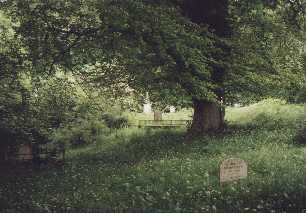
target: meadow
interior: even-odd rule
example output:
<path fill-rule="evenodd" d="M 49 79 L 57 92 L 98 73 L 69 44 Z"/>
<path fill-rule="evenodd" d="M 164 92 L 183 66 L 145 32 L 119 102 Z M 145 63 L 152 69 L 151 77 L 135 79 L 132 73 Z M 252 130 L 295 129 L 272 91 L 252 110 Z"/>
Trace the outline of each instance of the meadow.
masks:
<path fill-rule="evenodd" d="M 223 133 L 216 136 L 212 135 L 193 139 L 192 143 L 185 143 L 185 135 L 186 129 L 145 129 L 131 128 L 120 130 L 115 134 L 99 137 L 99 140 L 92 144 L 68 150 L 66 164 L 61 168 L 56 167 L 21 175 L 12 175 L 0 174 L 0 212 L 143 212 L 178 212 L 237 213 L 241 212 L 280 213 L 297 213 L 306 212 L 306 147 L 298 142 L 300 132 L 306 122 L 306 106 L 289 104 L 279 100 L 266 100 L 250 106 L 226 109 L 227 128 Z M 223 160 L 232 157 L 244 159 L 248 165 L 248 178 L 221 186 L 219 182 L 219 166 Z M 191 112 L 187 111 L 176 117 L 187 118 Z"/>

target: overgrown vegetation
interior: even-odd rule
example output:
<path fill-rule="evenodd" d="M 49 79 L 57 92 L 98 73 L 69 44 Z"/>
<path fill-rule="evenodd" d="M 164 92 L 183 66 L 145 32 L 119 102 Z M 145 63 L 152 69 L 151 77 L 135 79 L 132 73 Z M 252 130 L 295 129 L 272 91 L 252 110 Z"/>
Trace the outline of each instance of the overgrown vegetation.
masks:
<path fill-rule="evenodd" d="M 228 114 L 226 118 L 229 122 L 229 124 L 238 125 L 245 128 L 250 127 L 266 129 L 272 128 L 273 129 L 277 127 L 280 128 L 300 128 L 304 125 L 305 117 L 302 113 L 305 113 L 305 109 L 304 105 L 296 105 L 292 104 L 288 105 L 285 101 L 277 99 L 266 99 L 250 106 L 244 107 L 232 107 L 227 109 Z"/>
<path fill-rule="evenodd" d="M 22 144 L 27 156 L 32 156 L 30 147 L 36 147 L 33 162 L 40 162 L 38 150 L 41 144 L 52 147 L 52 157 L 58 145 L 61 151 L 65 144 L 68 151 L 67 164 L 62 168 L 52 168 L 27 174 L 25 169 L 6 171 L 0 178 L 0 211 L 9 212 L 145 212 L 297 212 L 306 211 L 306 199 L 304 163 L 305 123 L 306 49 L 305 45 L 306 1 L 296 0 L 258 0 L 254 1 L 222 0 L 121 0 L 73 0 L 42 1 L 38 0 L 0 0 L 0 164 L 9 167 L 17 161 L 18 146 Z M 140 119 L 152 119 L 153 116 L 139 113 L 144 102 L 149 104 L 148 95 L 144 99 L 144 94 L 150 94 L 150 100 L 154 110 L 165 111 L 169 106 L 193 108 L 178 113 L 165 115 L 164 119 L 177 120 L 193 118 L 186 129 L 175 130 L 129 129 Z M 228 157 L 241 157 L 249 163 L 249 178 L 220 188 L 218 181 L 218 167 L 221 161 Z M 225 108 L 239 103 L 245 107 L 238 108 Z M 279 98 L 291 104 L 282 101 L 266 98 Z M 17 172 L 15 176 L 8 173 Z"/>
<path fill-rule="evenodd" d="M 68 154 L 68 159 L 65 167 L 31 173 L 26 176 L 1 176 L 0 199 L 1 209 L 5 212 L 210 212 L 234 213 L 243 212 L 303 212 L 306 208 L 306 172 L 304 168 L 305 162 L 306 148 L 297 144 L 296 137 L 299 126 L 306 121 L 306 105 L 289 105 L 277 100 L 268 100 L 246 107 L 228 109 L 229 130 L 218 136 L 208 136 L 195 140 L 190 144 L 184 144 L 185 134 L 183 130 L 156 130 L 148 131 L 140 129 L 124 129 L 118 132 L 116 138 L 114 134 L 83 147 L 71 149 Z M 248 164 L 248 178 L 235 183 L 229 183 L 221 188 L 218 178 L 220 161 L 230 157 L 238 157 L 244 159 Z M 266 123 L 266 119 L 275 121 L 275 123 Z"/>

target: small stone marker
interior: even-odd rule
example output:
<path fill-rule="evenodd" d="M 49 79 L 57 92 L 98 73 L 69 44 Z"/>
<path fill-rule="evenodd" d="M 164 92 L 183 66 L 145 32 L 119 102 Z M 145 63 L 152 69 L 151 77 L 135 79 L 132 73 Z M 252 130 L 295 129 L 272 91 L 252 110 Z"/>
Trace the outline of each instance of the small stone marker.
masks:
<path fill-rule="evenodd" d="M 21 160 L 31 160 L 33 159 L 32 150 L 31 146 L 26 144 L 24 144 L 20 146 L 18 152 L 18 159 Z"/>
<path fill-rule="evenodd" d="M 221 163 L 220 170 L 220 183 L 222 183 L 242 179 L 247 177 L 247 165 L 244 160 L 235 158 L 231 158 L 226 160 L 225 160 Z"/>
<path fill-rule="evenodd" d="M 158 111 L 154 111 L 154 121 L 161 121 L 162 119 L 162 112 Z"/>

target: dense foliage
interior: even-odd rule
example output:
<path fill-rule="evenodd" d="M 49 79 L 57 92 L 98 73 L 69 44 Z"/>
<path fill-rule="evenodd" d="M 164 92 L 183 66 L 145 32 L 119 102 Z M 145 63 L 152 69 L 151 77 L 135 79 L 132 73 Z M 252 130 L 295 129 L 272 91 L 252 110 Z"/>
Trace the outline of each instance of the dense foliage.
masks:
<path fill-rule="evenodd" d="M 199 117 L 198 121 L 208 116 L 221 114 L 203 123 L 197 122 L 201 133 L 212 127 L 202 128 L 205 123 L 223 119 L 224 113 L 219 104 L 247 103 L 267 97 L 281 97 L 293 102 L 303 102 L 306 87 L 304 67 L 305 51 L 305 3 L 298 1 L 256 1 L 249 3 L 241 1 L 147 1 L 143 0 L 135 1 L 66 1 L 8 0 L 1 1 L 0 22 L 0 61 L 1 100 L 1 128 L 4 135 L 17 135 L 22 138 L 27 137 L 29 142 L 48 137 L 57 129 L 71 124 L 80 118 L 89 117 L 100 117 L 111 108 L 107 102 L 113 102 L 112 107 L 121 101 L 122 109 L 127 107 L 137 111 L 137 102 L 145 91 L 149 91 L 156 108 L 163 108 L 169 104 L 187 106 L 197 102 L 194 119 Z M 220 113 L 202 112 L 206 103 L 215 103 Z M 213 128 L 219 128 L 222 122 L 218 122 Z M 33 139 L 34 135 L 39 135 L 40 139 Z M 61 72 L 64 78 L 56 77 Z M 104 119 L 108 124 L 110 119 Z"/>
<path fill-rule="evenodd" d="M 228 18 L 228 23 L 223 24 L 218 28 L 218 24 L 213 21 L 214 16 L 200 17 L 192 7 L 199 6 L 205 8 L 205 2 L 197 5 L 197 1 L 191 1 L 190 5 L 180 5 L 180 1 L 165 1 L 161 2 L 147 1 L 83 1 L 68 2 L 59 0 L 55 3 L 35 1 L 6 1 L 9 13 L 21 25 L 15 28 L 28 50 L 27 58 L 38 72 L 53 72 L 59 66 L 76 70 L 81 66 L 88 65 L 93 66 L 97 63 L 119 63 L 122 67 L 119 73 L 112 69 L 105 73 L 98 69 L 93 70 L 107 86 L 115 82 L 122 82 L 139 91 L 151 91 L 154 98 L 165 102 L 184 103 L 192 98 L 213 100 L 224 91 L 229 102 L 250 94 L 264 95 L 285 96 L 295 95 L 286 93 L 289 87 L 294 94 L 304 86 L 304 80 L 302 62 L 304 51 L 304 40 L 305 36 L 303 31 L 304 23 L 303 9 L 305 5 L 296 5 L 290 1 L 281 1 L 268 4 L 264 1 L 256 1 L 250 4 L 239 1 L 223 1 L 207 10 L 222 8 L 218 11 L 219 23 Z M 291 10 L 296 7 L 297 12 L 293 14 Z M 272 88 L 288 88 L 276 91 Z M 297 26 L 293 25 L 292 21 L 296 21 Z"/>

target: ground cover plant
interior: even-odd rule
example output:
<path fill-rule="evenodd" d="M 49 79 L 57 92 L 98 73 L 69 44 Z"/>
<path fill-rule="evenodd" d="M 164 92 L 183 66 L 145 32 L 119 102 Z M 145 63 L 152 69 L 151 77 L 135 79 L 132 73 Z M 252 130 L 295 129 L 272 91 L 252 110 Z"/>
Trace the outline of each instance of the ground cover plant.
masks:
<path fill-rule="evenodd" d="M 244 108 L 229 108 L 227 119 L 229 123 L 228 129 L 222 134 L 218 136 L 207 136 L 196 139 L 190 144 L 185 144 L 185 129 L 161 130 L 125 129 L 118 131 L 117 135 L 112 135 L 102 138 L 94 144 L 68 150 L 66 165 L 62 168 L 55 168 L 47 170 L 35 171 L 26 175 L 13 176 L 1 175 L 0 180 L 0 202 L 1 212 L 210 212 L 301 212 L 305 211 L 306 207 L 306 148 L 296 143 L 296 135 L 305 121 L 306 105 L 288 105 L 281 101 L 267 100 Z M 238 157 L 244 159 L 248 164 L 248 178 L 220 187 L 218 176 L 220 161 L 230 157 Z M 262 122 L 263 117 L 278 122 L 270 123 Z"/>

